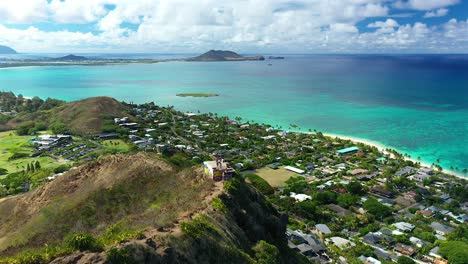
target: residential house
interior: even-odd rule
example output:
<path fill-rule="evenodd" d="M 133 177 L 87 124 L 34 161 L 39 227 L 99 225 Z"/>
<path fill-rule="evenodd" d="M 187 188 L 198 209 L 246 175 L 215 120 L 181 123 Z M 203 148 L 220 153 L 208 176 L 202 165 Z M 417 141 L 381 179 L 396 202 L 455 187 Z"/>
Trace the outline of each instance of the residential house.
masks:
<path fill-rule="evenodd" d="M 314 226 L 316 227 L 315 228 L 317 232 L 317 233 L 323 236 L 324 235 L 331 234 L 332 232 L 326 224 L 318 224 Z"/>
<path fill-rule="evenodd" d="M 412 224 L 405 222 L 398 222 L 393 224 L 398 230 L 405 232 L 410 232 L 414 230 L 415 226 Z"/>
<path fill-rule="evenodd" d="M 404 167 L 395 173 L 395 176 L 399 177 L 404 176 L 410 175 L 411 173 L 415 171 L 415 168 L 410 166 L 406 166 Z"/>
<path fill-rule="evenodd" d="M 332 237 L 328 239 L 327 238 L 327 242 L 331 243 L 335 245 L 341 249 L 344 250 L 349 248 L 352 247 L 356 246 L 356 244 L 349 240 L 344 238 L 338 237 Z"/>
<path fill-rule="evenodd" d="M 216 160 L 212 161 L 207 161 L 203 162 L 203 163 L 205 167 L 205 171 L 213 180 L 218 181 L 226 180 L 231 178 L 234 174 L 234 169 L 229 166 L 227 162 L 224 161 L 224 159 L 218 158 Z"/>
<path fill-rule="evenodd" d="M 290 195 L 290 197 L 295 199 L 297 202 L 301 202 L 306 200 L 310 200 L 311 198 L 311 196 L 304 194 L 297 194 L 293 192 L 291 192 Z"/>
<path fill-rule="evenodd" d="M 360 256 L 359 258 L 363 263 L 368 264 L 380 264 L 382 263 L 378 260 L 372 257 L 370 257 Z"/>
<path fill-rule="evenodd" d="M 454 231 L 454 228 L 437 222 L 432 222 L 430 226 L 435 230 L 437 234 L 444 236 Z"/>
<path fill-rule="evenodd" d="M 337 153 L 340 155 L 350 155 L 358 152 L 359 150 L 359 148 L 355 146 L 353 146 L 351 147 L 346 148 L 338 150 L 337 149 Z"/>
<path fill-rule="evenodd" d="M 325 207 L 341 216 L 345 216 L 353 214 L 352 213 L 352 212 L 346 209 L 341 207 L 341 206 L 334 204 L 328 204 L 330 205 L 326 205 Z"/>
<path fill-rule="evenodd" d="M 410 256 L 414 255 L 417 251 L 414 247 L 400 243 L 397 243 L 394 248 L 394 251 L 402 255 Z"/>
<path fill-rule="evenodd" d="M 389 191 L 383 189 L 379 187 L 372 187 L 370 191 L 375 194 L 385 197 L 389 198 L 393 198 L 393 193 Z"/>
<path fill-rule="evenodd" d="M 385 249 L 386 245 L 385 244 L 389 245 L 393 243 L 393 238 L 384 234 L 380 232 L 374 232 L 376 233 L 368 232 L 362 239 L 363 242 L 371 246 L 376 247 L 381 249 Z"/>

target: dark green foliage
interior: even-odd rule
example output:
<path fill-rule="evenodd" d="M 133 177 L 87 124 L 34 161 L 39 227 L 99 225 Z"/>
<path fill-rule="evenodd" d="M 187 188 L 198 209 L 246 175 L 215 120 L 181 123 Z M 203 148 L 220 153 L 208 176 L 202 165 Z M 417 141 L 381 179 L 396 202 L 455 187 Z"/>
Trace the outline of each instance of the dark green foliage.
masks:
<path fill-rule="evenodd" d="M 448 240 L 464 241 L 464 242 L 468 243 L 468 224 L 466 223 L 459 225 L 454 231 L 448 235 Z"/>
<path fill-rule="evenodd" d="M 405 234 L 403 235 L 399 235 L 394 237 L 396 243 L 397 242 L 402 243 L 407 245 L 411 245 L 411 243 L 407 235 Z"/>
<path fill-rule="evenodd" d="M 304 177 L 292 177 L 285 181 L 285 183 L 289 186 L 285 189 L 285 193 L 289 194 L 290 192 L 301 193 L 303 192 L 305 188 L 307 188 L 308 185 Z"/>
<path fill-rule="evenodd" d="M 340 194 L 342 195 L 338 195 L 337 200 L 338 204 L 343 207 L 348 208 L 353 205 L 357 203 L 360 199 L 359 196 L 358 196 L 351 194 Z"/>
<path fill-rule="evenodd" d="M 258 264 L 269 264 L 280 263 L 280 259 L 279 257 L 280 253 L 278 249 L 278 248 L 273 245 L 270 244 L 263 240 L 262 240 L 257 243 L 253 249 Z"/>
<path fill-rule="evenodd" d="M 40 163 L 41 162 L 37 161 L 34 163 L 35 165 L 34 164 L 35 170 L 39 170 L 41 167 Z"/>
<path fill-rule="evenodd" d="M 212 202 L 212 206 L 214 209 L 223 213 L 227 213 L 227 208 L 225 204 L 223 202 L 219 197 L 215 197 Z"/>
<path fill-rule="evenodd" d="M 88 250 L 93 251 L 97 251 L 102 250 L 102 246 L 91 234 L 87 233 L 72 233 L 65 238 L 65 242 L 68 247 L 74 250 L 84 251 Z"/>
<path fill-rule="evenodd" d="M 49 128 L 53 134 L 64 134 L 69 133 L 69 129 L 68 128 L 64 123 L 57 121 L 53 123 L 49 126 Z"/>
<path fill-rule="evenodd" d="M 0 175 L 6 175 L 8 172 L 8 170 L 3 168 L 0 168 Z"/>
<path fill-rule="evenodd" d="M 355 181 L 351 181 L 346 187 L 346 189 L 349 193 L 357 195 L 362 195 L 364 192 L 363 187 L 360 183 Z"/>
<path fill-rule="evenodd" d="M 114 120 L 105 120 L 102 126 L 102 132 L 107 133 L 113 132 L 117 132 L 119 129 L 120 128 L 119 125 L 116 124 L 112 121 Z"/>
<path fill-rule="evenodd" d="M 382 220 L 385 217 L 390 216 L 392 212 L 390 208 L 382 204 L 375 199 L 373 198 L 369 198 L 368 200 L 364 202 L 363 207 L 370 213 L 374 215 L 378 218 Z"/>
<path fill-rule="evenodd" d="M 200 214 L 195 217 L 190 221 L 181 223 L 181 228 L 184 233 L 192 237 L 193 238 L 198 239 L 200 238 L 208 232 L 217 232 L 217 231 L 214 226 L 209 221 L 208 217 L 204 214 Z"/>
<path fill-rule="evenodd" d="M 0 184 L 0 197 L 3 197 L 7 195 L 7 189 Z"/>
<path fill-rule="evenodd" d="M 225 181 L 224 186 L 224 191 L 231 194 L 236 194 L 239 192 L 241 183 L 239 179 L 235 177 L 227 181 Z"/>
<path fill-rule="evenodd" d="M 443 255 L 448 260 L 450 264 L 467 264 L 468 262 L 468 243 L 461 241 L 446 241 L 441 243 L 439 253 Z"/>
<path fill-rule="evenodd" d="M 315 193 L 312 197 L 312 199 L 322 205 L 336 203 L 336 199 L 337 195 L 333 192 L 327 191 L 323 191 L 325 192 L 321 192 Z"/>
<path fill-rule="evenodd" d="M 12 156 L 7 159 L 9 160 L 13 160 L 22 158 L 31 156 L 27 153 L 19 152 L 14 152 Z"/>
<path fill-rule="evenodd" d="M 186 167 L 190 167 L 194 165 L 195 165 L 192 161 L 186 154 L 182 153 L 176 153 L 167 159 L 170 163 L 177 166 L 182 168 Z"/>
<path fill-rule="evenodd" d="M 400 264 L 411 264 L 415 263 L 412 259 L 406 256 L 402 256 L 398 257 L 397 263 Z"/>
<path fill-rule="evenodd" d="M 34 135 L 38 133 L 36 132 L 42 131 L 47 129 L 47 125 L 43 122 L 27 121 L 26 121 L 22 123 L 16 128 L 17 135 Z"/>
<path fill-rule="evenodd" d="M 417 236 L 419 237 L 419 238 L 426 241 L 431 242 L 429 243 L 434 243 L 437 239 L 437 238 L 433 233 L 429 232 L 423 232 Z"/>
<path fill-rule="evenodd" d="M 112 264 L 136 264 L 136 261 L 134 260 L 130 251 L 127 247 L 121 248 L 112 247 L 112 248 L 107 251 L 108 262 Z"/>
<path fill-rule="evenodd" d="M 255 174 L 246 174 L 245 177 L 248 181 L 249 180 L 252 185 L 263 194 L 266 195 L 270 195 L 274 193 L 274 188 L 270 186 L 270 184 L 265 180 L 259 176 Z"/>
<path fill-rule="evenodd" d="M 52 171 L 57 174 L 58 173 L 62 173 L 66 171 L 68 171 L 69 167 L 69 166 L 64 164 L 62 165 L 61 165 L 57 167 Z"/>

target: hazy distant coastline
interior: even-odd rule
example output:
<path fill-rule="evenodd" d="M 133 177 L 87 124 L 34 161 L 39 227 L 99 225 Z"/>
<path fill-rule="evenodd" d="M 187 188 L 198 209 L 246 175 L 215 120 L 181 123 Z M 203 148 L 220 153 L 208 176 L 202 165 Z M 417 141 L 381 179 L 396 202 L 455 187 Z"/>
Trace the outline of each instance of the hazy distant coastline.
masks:
<path fill-rule="evenodd" d="M 108 65 L 131 64 L 136 64 L 140 63 L 149 64 L 174 61 L 200 62 L 233 61 L 261 61 L 266 59 L 262 56 L 243 56 L 231 51 L 211 50 L 198 56 L 185 58 L 161 59 L 117 59 L 89 58 L 88 57 L 71 54 L 65 56 L 53 58 L 22 59 L 5 59 L 0 62 L 0 68 L 24 67 L 33 66 L 103 66 Z"/>

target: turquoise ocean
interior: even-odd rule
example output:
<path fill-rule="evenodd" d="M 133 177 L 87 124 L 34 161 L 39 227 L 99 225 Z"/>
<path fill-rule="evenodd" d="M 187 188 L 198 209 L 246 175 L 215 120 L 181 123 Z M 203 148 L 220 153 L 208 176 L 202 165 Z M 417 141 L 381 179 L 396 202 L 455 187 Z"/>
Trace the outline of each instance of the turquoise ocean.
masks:
<path fill-rule="evenodd" d="M 160 105 L 172 105 L 183 111 L 211 112 L 273 125 L 288 129 L 294 124 L 302 131 L 314 130 L 365 139 L 380 143 L 431 164 L 438 160 L 444 169 L 461 170 L 468 167 L 468 55 L 284 55 L 287 59 L 243 62 L 168 62 L 153 64 L 138 64 L 111 66 L 83 66 L 31 67 L 0 69 L 0 90 L 13 92 L 29 97 L 38 96 L 42 98 L 52 97 L 69 101 L 94 96 L 110 96 L 123 101 L 141 103 L 152 101 Z M 201 98 L 177 97 L 176 93 L 218 93 L 219 97 Z M 112 57 L 184 57 L 184 55 L 128 55 L 120 54 Z M 111 55 L 95 54 L 97 58 Z"/>

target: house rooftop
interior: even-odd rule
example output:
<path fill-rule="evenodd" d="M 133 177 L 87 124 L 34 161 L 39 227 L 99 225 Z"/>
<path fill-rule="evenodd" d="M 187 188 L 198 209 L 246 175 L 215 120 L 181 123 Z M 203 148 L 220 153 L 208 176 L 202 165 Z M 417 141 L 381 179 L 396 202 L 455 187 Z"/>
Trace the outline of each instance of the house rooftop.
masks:
<path fill-rule="evenodd" d="M 331 231 L 327 225 L 323 224 L 319 224 L 315 225 L 315 228 L 320 232 L 324 234 L 330 234 L 331 232 Z"/>
<path fill-rule="evenodd" d="M 359 148 L 355 146 L 351 146 L 353 147 L 350 147 L 338 150 L 336 151 L 340 154 L 347 154 L 347 153 L 359 151 Z"/>

